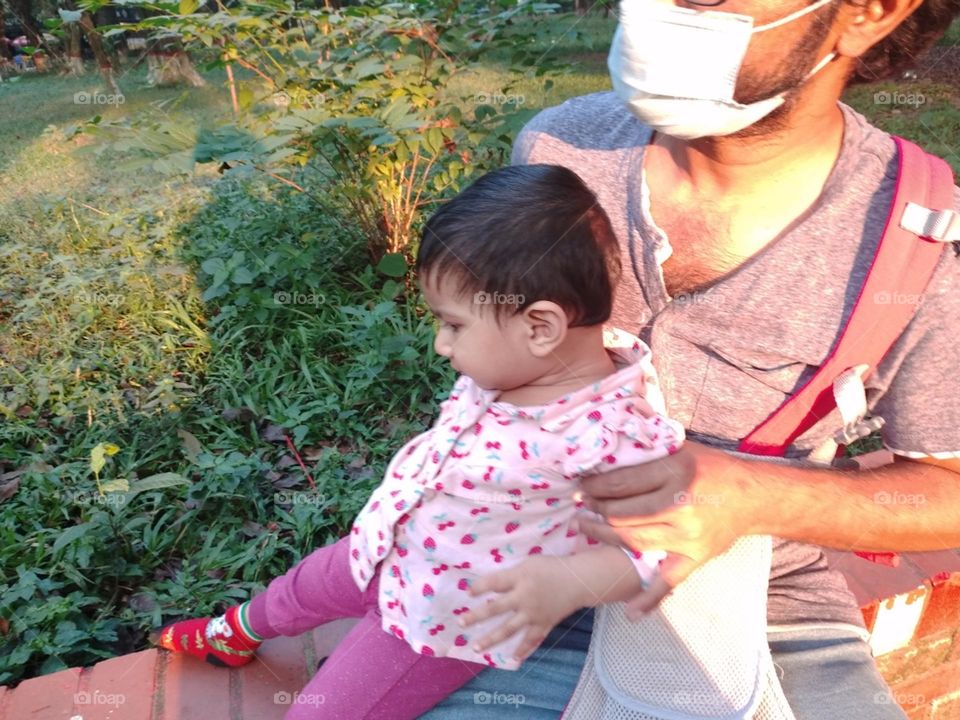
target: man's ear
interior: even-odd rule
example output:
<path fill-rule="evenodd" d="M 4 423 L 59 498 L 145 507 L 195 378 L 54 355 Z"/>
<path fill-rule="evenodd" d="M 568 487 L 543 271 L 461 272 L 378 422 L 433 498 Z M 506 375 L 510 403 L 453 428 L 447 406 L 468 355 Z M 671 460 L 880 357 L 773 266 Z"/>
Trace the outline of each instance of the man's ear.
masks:
<path fill-rule="evenodd" d="M 565 311 L 556 303 L 549 301 L 537 301 L 523 309 L 521 313 L 524 327 L 524 331 L 530 351 L 536 357 L 545 357 L 555 350 L 565 339 L 568 327 L 568 321 Z"/>
<path fill-rule="evenodd" d="M 855 2 L 846 2 L 842 10 L 845 14 L 846 22 L 836 45 L 838 54 L 843 57 L 858 58 L 865 54 L 869 49 L 891 33 L 911 14 L 922 4 L 923 0 L 859 0 Z"/>

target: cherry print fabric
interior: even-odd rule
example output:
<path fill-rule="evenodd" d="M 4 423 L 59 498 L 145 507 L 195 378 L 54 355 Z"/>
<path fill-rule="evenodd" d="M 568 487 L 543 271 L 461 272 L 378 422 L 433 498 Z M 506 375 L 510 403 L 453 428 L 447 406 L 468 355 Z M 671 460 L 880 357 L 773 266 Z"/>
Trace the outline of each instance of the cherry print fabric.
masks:
<path fill-rule="evenodd" d="M 519 666 L 513 655 L 522 638 L 521 633 L 479 655 L 469 646 L 507 620 L 504 616 L 462 630 L 457 617 L 488 599 L 469 597 L 468 590 L 474 579 L 509 567 L 536 553 L 567 556 L 593 543 L 577 532 L 575 517 L 583 511 L 574 496 L 581 476 L 647 462 L 675 452 L 684 438 L 682 426 L 660 414 L 663 404 L 647 346 L 630 334 L 613 330 L 605 332 L 605 346 L 621 369 L 602 380 L 542 406 L 521 407 L 496 401 L 497 391 L 482 390 L 467 376 L 458 378 L 433 427 L 406 444 L 390 462 L 384 478 L 354 522 L 350 537 L 351 574 L 362 591 L 379 571 L 379 602 L 384 630 L 406 641 L 416 652 L 430 656 L 454 657 L 508 670 Z M 642 580 L 648 581 L 661 554 L 654 557 L 631 556 Z"/>

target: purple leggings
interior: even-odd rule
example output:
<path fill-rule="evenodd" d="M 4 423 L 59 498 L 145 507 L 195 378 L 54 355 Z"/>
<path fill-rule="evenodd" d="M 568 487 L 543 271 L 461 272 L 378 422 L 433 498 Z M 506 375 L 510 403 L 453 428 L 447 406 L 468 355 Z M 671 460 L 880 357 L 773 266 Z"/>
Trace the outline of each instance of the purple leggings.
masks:
<path fill-rule="evenodd" d="M 354 581 L 349 568 L 349 537 L 313 552 L 283 575 L 273 580 L 265 591 L 252 599 L 248 609 L 248 619 L 252 630 L 262 637 L 295 636 L 335 619 L 353 617 L 361 618 L 302 690 L 303 702 L 291 706 L 284 720 L 318 720 L 322 718 L 360 720 L 412 720 L 431 708 L 483 670 L 484 665 L 448 658 L 429 657 L 418 654 L 407 644 L 382 629 L 378 600 L 379 575 L 373 578 L 366 591 L 361 592 Z M 311 704 L 311 697 L 319 700 Z"/>

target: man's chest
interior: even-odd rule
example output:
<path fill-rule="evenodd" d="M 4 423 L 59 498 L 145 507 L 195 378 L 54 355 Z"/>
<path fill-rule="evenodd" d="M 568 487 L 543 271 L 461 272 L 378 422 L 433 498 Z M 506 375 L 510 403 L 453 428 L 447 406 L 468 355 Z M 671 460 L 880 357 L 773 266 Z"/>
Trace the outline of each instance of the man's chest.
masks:
<path fill-rule="evenodd" d="M 674 298 L 692 295 L 698 291 L 713 284 L 742 264 L 748 256 L 743 255 L 743 249 L 734 242 L 730 218 L 718 212 L 684 209 L 668 204 L 661 204 L 657 209 L 656 224 L 665 233 L 671 248 L 671 255 L 662 265 L 663 280 L 668 294 Z"/>

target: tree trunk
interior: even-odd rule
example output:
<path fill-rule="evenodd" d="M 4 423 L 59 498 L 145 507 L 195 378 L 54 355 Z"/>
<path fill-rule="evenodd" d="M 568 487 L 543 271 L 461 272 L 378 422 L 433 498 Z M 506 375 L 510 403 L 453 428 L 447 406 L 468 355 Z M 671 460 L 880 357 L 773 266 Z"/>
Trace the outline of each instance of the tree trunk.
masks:
<path fill-rule="evenodd" d="M 66 68 L 69 75 L 83 75 L 85 71 L 82 58 L 81 35 L 81 30 L 78 23 L 71 23 L 67 24 L 68 32 L 67 64 Z"/>
<path fill-rule="evenodd" d="M 115 95 L 123 95 L 116 81 L 113 70 L 113 65 L 105 49 L 101 35 L 98 31 L 89 12 L 84 11 L 81 17 L 79 25 L 93 52 L 105 84 L 110 88 Z"/>
<path fill-rule="evenodd" d="M 197 72 L 179 41 L 175 40 L 166 40 L 155 43 L 147 57 L 148 65 L 148 72 L 147 81 L 149 85 L 166 86 L 184 83 L 193 87 L 201 87 L 206 85 L 205 81 Z"/>
<path fill-rule="evenodd" d="M 0 3 L 0 60 L 5 60 L 10 59 L 11 56 L 7 42 L 6 35 L 6 26 L 5 21 L 6 13 L 6 9 L 2 3 Z"/>

